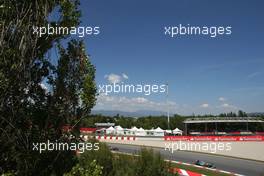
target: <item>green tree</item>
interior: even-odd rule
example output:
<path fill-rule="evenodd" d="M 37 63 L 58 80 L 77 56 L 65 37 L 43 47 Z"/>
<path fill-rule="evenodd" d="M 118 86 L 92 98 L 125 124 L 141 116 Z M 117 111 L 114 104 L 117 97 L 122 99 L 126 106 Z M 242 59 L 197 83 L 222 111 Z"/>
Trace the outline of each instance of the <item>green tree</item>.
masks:
<path fill-rule="evenodd" d="M 60 46 L 61 41 L 69 36 L 63 35 L 50 35 L 46 34 L 41 37 L 33 33 L 33 27 L 40 27 L 49 25 L 54 26 L 71 27 L 79 25 L 80 11 L 78 10 L 79 0 L 42 0 L 34 1 L 12 0 L 5 0 L 0 2 L 0 18 L 1 22 L 0 27 L 0 132 L 0 173 L 12 171 L 19 175 L 62 175 L 65 171 L 69 171 L 76 162 L 76 158 L 74 152 L 64 151 L 59 151 L 45 152 L 41 154 L 37 151 L 32 151 L 32 143 L 49 141 L 72 142 L 66 137 L 65 139 L 61 127 L 67 123 L 75 124 L 89 113 L 95 101 L 95 96 L 94 69 L 84 51 L 84 46 L 82 42 L 73 41 L 69 42 L 67 50 L 59 47 L 60 53 L 60 58 L 51 58 L 49 53 L 51 49 Z M 48 18 L 54 13 L 56 13 L 57 19 Z M 58 61 L 58 66 L 54 65 L 50 61 L 53 60 Z M 58 90 L 67 91 L 68 94 L 58 93 Z M 65 64 L 67 68 L 67 73 L 63 71 Z M 70 107 L 66 112 L 64 111 L 66 106 Z M 76 67 L 69 67 L 76 63 Z M 76 85 L 70 84 L 72 80 Z M 81 76 L 77 79 L 76 80 L 76 76 Z M 68 102 L 70 106 L 66 105 Z"/>
<path fill-rule="evenodd" d="M 242 111 L 243 110 L 239 110 L 238 113 L 238 117 L 247 117 L 247 113 Z"/>
<path fill-rule="evenodd" d="M 68 43 L 67 49 L 62 48 L 64 47 L 59 46 L 59 51 L 60 57 L 57 68 L 56 73 L 57 73 L 55 79 L 50 79 L 50 81 L 54 87 L 53 102 L 52 106 L 55 110 L 55 114 L 57 114 L 57 118 L 61 124 L 61 125 L 68 124 L 75 127 L 83 118 L 88 116 L 92 108 L 95 104 L 96 98 L 96 85 L 94 80 L 95 78 L 95 70 L 94 66 L 90 63 L 89 59 L 85 52 L 85 47 L 82 41 L 80 42 L 73 40 Z"/>
<path fill-rule="evenodd" d="M 101 166 L 97 164 L 96 160 L 93 160 L 86 169 L 82 167 L 78 164 L 72 168 L 72 170 L 68 173 L 64 174 L 64 176 L 101 176 L 102 174 L 102 170 L 103 168 Z"/>

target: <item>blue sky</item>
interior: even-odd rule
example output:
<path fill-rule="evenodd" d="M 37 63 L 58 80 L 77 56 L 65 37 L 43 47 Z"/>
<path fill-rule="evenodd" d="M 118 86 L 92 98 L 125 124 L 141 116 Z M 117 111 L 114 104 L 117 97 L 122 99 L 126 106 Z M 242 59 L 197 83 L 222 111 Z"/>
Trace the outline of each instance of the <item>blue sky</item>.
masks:
<path fill-rule="evenodd" d="M 247 0 L 235 1 L 225 0 L 221 1 L 201 0 L 165 0 L 161 1 L 141 0 L 126 1 L 118 0 L 105 1 L 99 0 L 81 0 L 82 26 L 100 26 L 100 35 L 84 38 L 85 43 L 92 62 L 97 68 L 96 77 L 97 84 L 107 84 L 108 82 L 105 75 L 120 75 L 125 74 L 129 77 L 123 81 L 128 84 L 136 84 L 140 83 L 151 84 L 160 84 L 169 83 L 169 90 L 170 112 L 182 114 L 200 114 L 209 113 L 216 114 L 222 112 L 235 111 L 241 109 L 247 112 L 255 112 L 264 111 L 264 30 L 264 10 L 264 1 L 258 0 Z M 135 111 L 144 109 L 151 110 L 164 110 L 166 106 L 166 94 L 146 96 L 142 94 L 110 94 L 112 95 L 98 97 L 98 103 L 94 109 Z M 214 38 L 206 36 L 185 36 L 170 38 L 164 34 L 164 26 L 176 26 L 180 24 L 198 26 L 232 26 L 232 34 Z"/>

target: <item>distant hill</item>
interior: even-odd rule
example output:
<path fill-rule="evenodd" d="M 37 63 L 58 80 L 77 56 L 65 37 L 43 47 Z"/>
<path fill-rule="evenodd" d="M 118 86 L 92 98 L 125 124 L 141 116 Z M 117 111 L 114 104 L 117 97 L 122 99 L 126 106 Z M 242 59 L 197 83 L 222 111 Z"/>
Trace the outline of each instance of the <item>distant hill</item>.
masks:
<path fill-rule="evenodd" d="M 117 115 L 118 113 L 120 116 L 131 117 L 139 117 L 152 115 L 150 116 L 156 116 L 167 115 L 167 113 L 166 112 L 158 111 L 141 110 L 133 112 L 129 112 L 113 110 L 92 110 L 91 114 L 99 114 L 107 116 L 111 116 L 112 117 Z"/>
<path fill-rule="evenodd" d="M 91 114 L 100 114 L 105 116 L 109 116 L 112 117 L 117 115 L 118 113 L 120 116 L 129 117 L 138 117 L 155 116 L 163 116 L 161 115 L 167 116 L 167 112 L 159 111 L 143 110 L 139 110 L 134 112 L 130 112 L 114 110 L 92 110 Z M 250 117 L 257 117 L 264 116 L 264 112 L 253 112 L 252 113 L 248 113 L 246 114 Z M 171 116 L 174 114 L 170 114 Z"/>

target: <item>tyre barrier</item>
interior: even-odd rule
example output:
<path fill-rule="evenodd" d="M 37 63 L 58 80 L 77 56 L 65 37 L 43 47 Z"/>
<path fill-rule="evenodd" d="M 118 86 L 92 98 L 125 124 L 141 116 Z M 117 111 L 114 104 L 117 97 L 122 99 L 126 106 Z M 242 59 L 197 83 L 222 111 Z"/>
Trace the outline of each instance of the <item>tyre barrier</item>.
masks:
<path fill-rule="evenodd" d="M 264 142 L 264 136 L 256 135 L 254 136 L 164 136 L 164 140 L 167 141 L 212 141 L 231 142 L 229 141 L 238 142 Z"/>

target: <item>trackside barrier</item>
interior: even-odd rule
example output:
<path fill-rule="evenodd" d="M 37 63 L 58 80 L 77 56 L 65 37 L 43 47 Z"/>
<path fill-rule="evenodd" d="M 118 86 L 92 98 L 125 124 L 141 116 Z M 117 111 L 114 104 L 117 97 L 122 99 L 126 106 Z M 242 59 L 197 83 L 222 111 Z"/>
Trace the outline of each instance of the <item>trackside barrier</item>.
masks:
<path fill-rule="evenodd" d="M 130 141 L 136 140 L 136 137 L 134 136 L 96 136 L 96 139 L 100 140 L 104 139 L 102 140 L 122 140 L 127 141 L 132 140 Z"/>
<path fill-rule="evenodd" d="M 214 171 L 212 172 L 222 173 L 234 176 L 245 176 L 243 175 L 232 172 L 222 170 L 213 168 L 209 168 L 202 166 L 200 166 L 193 164 L 182 162 L 177 161 L 165 160 L 165 161 L 174 163 L 182 165 L 190 166 L 199 168 L 207 170 Z M 186 175 L 182 175 L 179 173 L 180 176 L 184 176 Z M 199 175 L 191 175 L 194 176 L 201 176 Z M 179 169 L 175 168 L 177 169 L 173 168 L 172 171 L 173 169 L 177 170 Z M 195 174 L 197 174 L 196 172 Z M 202 176 L 204 176 L 203 174 Z"/>
<path fill-rule="evenodd" d="M 179 176 L 205 176 L 205 175 L 197 173 L 182 169 L 177 168 L 174 168 L 170 169 L 170 172 L 176 174 L 174 173 L 178 173 Z"/>
<path fill-rule="evenodd" d="M 167 141 L 219 141 L 223 142 L 227 141 L 228 142 L 232 141 L 241 142 L 264 142 L 264 136 L 256 135 L 254 136 L 164 136 L 164 140 Z"/>

